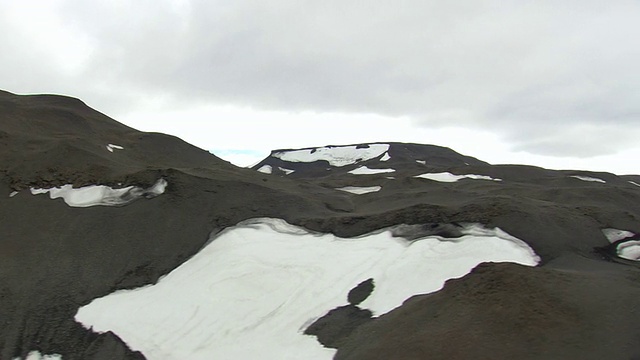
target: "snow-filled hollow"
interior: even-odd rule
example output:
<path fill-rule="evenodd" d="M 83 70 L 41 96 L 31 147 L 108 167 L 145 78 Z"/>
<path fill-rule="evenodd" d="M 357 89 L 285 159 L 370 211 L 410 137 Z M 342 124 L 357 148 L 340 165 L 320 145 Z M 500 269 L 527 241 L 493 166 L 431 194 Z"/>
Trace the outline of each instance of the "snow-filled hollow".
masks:
<path fill-rule="evenodd" d="M 305 328 L 333 308 L 347 304 L 348 291 L 365 279 L 374 278 L 375 291 L 359 305 L 381 315 L 400 305 L 410 296 L 440 290 L 446 280 L 463 276 L 481 262 L 514 262 L 535 267 L 539 259 L 527 244 L 497 229 L 486 229 L 477 225 L 468 225 L 464 236 L 452 240 L 433 236 L 411 241 L 393 237 L 391 228 L 348 240 L 329 234 L 316 234 L 278 219 L 255 219 L 241 223 L 214 236 L 209 244 L 192 258 L 161 279 L 157 284 L 133 290 L 119 291 L 94 301 L 78 310 L 75 319 L 86 327 L 99 332 L 113 331 L 133 349 L 141 351 L 148 359 L 204 359 L 328 360 L 333 358 L 335 350 L 322 347 L 314 337 L 302 334 Z"/>
<path fill-rule="evenodd" d="M 368 144 L 368 147 L 359 147 L 355 145 L 347 146 L 331 146 L 308 149 L 285 151 L 273 153 L 272 156 L 288 162 L 313 162 L 323 160 L 329 162 L 330 166 L 339 167 L 355 164 L 355 163 L 372 159 L 381 155 L 389 150 L 389 144 Z"/>
<path fill-rule="evenodd" d="M 427 173 L 415 176 L 415 177 L 420 178 L 441 182 L 456 182 L 463 179 L 486 180 L 494 181 L 499 182 L 503 179 L 494 178 L 484 175 L 467 174 L 465 175 L 457 175 L 447 172 L 442 172 L 440 173 Z"/>
<path fill-rule="evenodd" d="M 355 194 L 364 194 L 381 191 L 382 187 L 380 186 L 363 187 L 351 186 L 346 186 L 348 187 L 336 188 L 336 190 L 338 190 L 343 191 Z"/>
<path fill-rule="evenodd" d="M 71 207 L 111 206 L 120 206 L 125 205 L 143 197 L 150 198 L 163 194 L 168 184 L 165 179 L 159 179 L 155 184 L 146 189 L 132 186 L 116 189 L 102 185 L 92 185 L 73 189 L 73 185 L 69 184 L 59 187 L 43 189 L 44 188 L 31 188 L 30 190 L 33 195 L 44 194 L 48 193 L 51 199 L 62 198 L 67 205 Z"/>

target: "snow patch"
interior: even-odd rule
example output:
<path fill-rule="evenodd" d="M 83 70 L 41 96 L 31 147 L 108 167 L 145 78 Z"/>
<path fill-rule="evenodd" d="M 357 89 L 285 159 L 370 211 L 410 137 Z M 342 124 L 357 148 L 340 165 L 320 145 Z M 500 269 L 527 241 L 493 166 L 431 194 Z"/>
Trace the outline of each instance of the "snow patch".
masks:
<path fill-rule="evenodd" d="M 424 165 L 426 165 L 426 161 L 422 160 L 416 160 L 417 163 Z"/>
<path fill-rule="evenodd" d="M 639 186 L 640 188 L 640 184 L 637 183 L 633 181 L 627 181 L 630 183 L 636 186 Z"/>
<path fill-rule="evenodd" d="M 355 194 L 363 194 L 380 191 L 383 188 L 380 186 L 364 187 L 348 186 L 347 187 L 337 188 L 335 189 L 338 190 L 348 192 Z"/>
<path fill-rule="evenodd" d="M 268 174 L 272 174 L 272 166 L 268 165 L 264 165 L 257 170 L 257 171 L 263 173 Z"/>
<path fill-rule="evenodd" d="M 387 161 L 391 159 L 390 155 L 389 155 L 387 151 L 382 158 L 381 157 L 380 161 Z"/>
<path fill-rule="evenodd" d="M 489 230 L 477 225 L 467 225 L 467 234 L 459 238 L 446 240 L 431 236 L 410 242 L 392 236 L 392 228 L 355 238 L 345 239 L 329 234 L 313 233 L 279 219 L 254 219 L 239 224 L 212 237 L 211 242 L 197 254 L 160 280 L 157 284 L 133 290 L 121 291 L 96 299 L 78 310 L 75 319 L 85 326 L 99 332 L 113 331 L 133 349 L 141 351 L 148 359 L 217 359 L 330 360 L 335 354 L 335 350 L 322 347 L 314 337 L 303 335 L 304 327 L 334 308 L 346 304 L 348 291 L 365 279 L 374 278 L 376 289 L 361 305 L 378 315 L 390 311 L 412 295 L 437 291 L 442 288 L 446 280 L 463 276 L 480 263 L 509 261 L 534 266 L 540 261 L 525 243 L 497 229 Z"/>
<path fill-rule="evenodd" d="M 159 179 L 156 183 L 147 189 L 131 186 L 118 189 L 114 189 L 108 186 L 100 185 L 94 185 L 78 188 L 73 188 L 73 185 L 69 184 L 59 187 L 46 189 L 38 188 L 31 188 L 30 190 L 33 195 L 44 194 L 49 193 L 50 199 L 63 198 L 66 204 L 72 207 L 111 206 L 125 205 L 134 201 L 142 197 L 151 198 L 164 193 L 167 185 L 167 181 L 163 179 Z"/>
<path fill-rule="evenodd" d="M 279 170 L 283 172 L 287 175 L 288 175 L 294 172 L 295 170 L 288 169 L 280 167 L 278 167 Z"/>
<path fill-rule="evenodd" d="M 617 252 L 618 256 L 625 259 L 637 261 L 640 260 L 640 241 L 636 240 L 627 241 L 622 243 L 617 246 Z"/>
<path fill-rule="evenodd" d="M 10 199 L 11 198 L 17 195 L 18 193 L 18 191 L 12 191 L 9 195 Z"/>
<path fill-rule="evenodd" d="M 502 179 L 494 178 L 490 177 L 490 176 L 469 174 L 465 175 L 455 175 L 451 173 L 447 172 L 440 173 L 427 173 L 415 176 L 414 177 L 427 179 L 435 181 L 444 182 L 456 182 L 462 179 L 467 178 L 472 179 L 483 180 L 502 181 Z"/>
<path fill-rule="evenodd" d="M 592 177 L 575 175 L 573 176 L 569 176 L 583 181 L 591 182 L 595 182 L 606 183 L 606 181 L 601 179 Z"/>
<path fill-rule="evenodd" d="M 106 148 L 108 151 L 113 153 L 114 151 L 114 149 L 121 150 L 125 149 L 121 146 L 113 144 L 108 144 L 106 147 Z"/>
<path fill-rule="evenodd" d="M 338 167 L 355 164 L 356 162 L 369 160 L 377 157 L 389 150 L 389 144 L 369 144 L 366 148 L 355 145 L 349 146 L 330 146 L 317 148 L 277 152 L 271 155 L 284 161 L 295 162 L 313 162 L 321 160 L 328 161 L 331 166 Z"/>
<path fill-rule="evenodd" d="M 604 228 L 606 229 L 602 229 L 602 231 L 604 235 L 609 241 L 611 243 L 636 235 L 632 232 L 625 230 L 616 229 L 612 228 Z"/>
<path fill-rule="evenodd" d="M 30 352 L 29 352 L 25 360 L 62 360 L 62 356 L 58 354 L 47 355 L 43 355 L 38 351 L 32 351 Z M 20 356 L 13 359 L 14 360 L 21 360 Z"/>
<path fill-rule="evenodd" d="M 348 172 L 348 173 L 358 175 L 362 175 L 377 174 L 382 173 L 395 172 L 395 169 L 371 169 L 366 166 L 362 166 L 355 169 Z"/>

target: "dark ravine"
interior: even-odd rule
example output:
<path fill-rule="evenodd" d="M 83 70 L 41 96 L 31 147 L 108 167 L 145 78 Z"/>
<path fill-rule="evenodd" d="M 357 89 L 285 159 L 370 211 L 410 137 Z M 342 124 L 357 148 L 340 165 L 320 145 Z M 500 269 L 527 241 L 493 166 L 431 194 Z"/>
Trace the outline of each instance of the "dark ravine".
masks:
<path fill-rule="evenodd" d="M 210 234 L 252 217 L 276 217 L 312 230 L 351 237 L 398 224 L 411 224 L 400 235 L 409 239 L 426 234 L 457 237 L 457 223 L 476 222 L 502 229 L 528 243 L 543 260 L 535 269 L 512 264 L 482 264 L 464 278 L 449 281 L 441 292 L 413 297 L 391 312 L 372 319 L 365 309 L 359 309 L 357 300 L 324 318 L 323 342 L 338 349 L 336 359 L 450 359 L 454 358 L 597 359 L 631 359 L 640 357 L 640 271 L 636 262 L 619 258 L 600 229 L 615 228 L 640 233 L 640 185 L 640 177 L 581 171 L 557 171 L 522 165 L 492 165 L 445 148 L 414 144 L 390 143 L 389 159 L 381 163 L 380 157 L 342 168 L 333 168 L 326 163 L 283 163 L 271 156 L 259 164 L 296 170 L 289 175 L 276 172 L 270 175 L 236 167 L 171 135 L 141 132 L 121 124 L 76 99 L 52 95 L 22 96 L 0 91 L 0 302 L 0 359 L 24 358 L 31 350 L 62 355 L 63 359 L 143 359 L 142 354 L 131 351 L 114 333 L 96 334 L 73 321 L 78 308 L 115 290 L 152 284 L 204 247 Z M 64 185 L 150 186 L 161 177 L 169 183 L 165 194 L 119 207 L 72 208 L 59 199 L 31 195 L 28 188 Z M 428 172 L 486 175 L 503 181 L 473 180 L 444 183 L 413 177 Z M 342 186 L 383 186 L 381 191 L 360 196 L 335 190 Z M 359 176 L 348 173 L 358 166 L 396 169 L 394 173 Z M 599 178 L 607 183 L 584 181 L 571 176 Z M 123 150 L 107 151 L 107 144 L 122 146 Z M 352 297 L 361 298 L 366 291 L 361 289 Z"/>

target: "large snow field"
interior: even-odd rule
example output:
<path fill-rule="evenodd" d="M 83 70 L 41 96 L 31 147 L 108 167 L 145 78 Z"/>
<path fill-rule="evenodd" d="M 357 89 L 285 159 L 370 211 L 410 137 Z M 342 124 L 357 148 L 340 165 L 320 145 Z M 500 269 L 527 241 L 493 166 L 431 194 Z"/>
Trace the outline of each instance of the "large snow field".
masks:
<path fill-rule="evenodd" d="M 295 162 L 312 162 L 322 160 L 328 161 L 331 166 L 340 167 L 353 164 L 359 161 L 366 161 L 377 157 L 386 152 L 389 148 L 389 144 L 369 144 L 367 148 L 359 148 L 355 145 L 351 146 L 332 146 L 298 150 L 278 152 L 271 155 L 284 161 Z"/>
<path fill-rule="evenodd" d="M 241 223 L 214 236 L 211 242 L 192 258 L 161 279 L 157 284 L 133 290 L 115 292 L 80 308 L 75 318 L 86 327 L 99 332 L 113 331 L 133 349 L 141 351 L 148 359 L 249 359 L 298 360 L 332 359 L 335 350 L 322 347 L 314 337 L 302 334 L 305 328 L 333 308 L 347 304 L 348 291 L 367 278 L 374 278 L 375 290 L 360 306 L 371 309 L 376 315 L 385 313 L 400 305 L 411 295 L 440 290 L 447 279 L 463 276 L 479 263 L 487 261 L 509 261 L 534 266 L 540 260 L 525 243 L 497 229 L 491 230 L 476 226 L 469 226 L 464 237 L 453 239 L 427 237 L 411 242 L 391 236 L 391 228 L 348 240 L 328 234 L 316 234 L 278 219 L 255 219 Z"/>
<path fill-rule="evenodd" d="M 72 207 L 111 206 L 125 205 L 142 197 L 153 197 L 164 193 L 167 185 L 167 181 L 163 179 L 159 179 L 155 184 L 146 189 L 132 186 L 116 189 L 102 185 L 92 185 L 73 189 L 73 185 L 69 184 L 60 187 L 43 189 L 41 188 L 31 188 L 30 190 L 33 195 L 44 194 L 48 193 L 51 199 L 62 198 L 66 204 Z"/>

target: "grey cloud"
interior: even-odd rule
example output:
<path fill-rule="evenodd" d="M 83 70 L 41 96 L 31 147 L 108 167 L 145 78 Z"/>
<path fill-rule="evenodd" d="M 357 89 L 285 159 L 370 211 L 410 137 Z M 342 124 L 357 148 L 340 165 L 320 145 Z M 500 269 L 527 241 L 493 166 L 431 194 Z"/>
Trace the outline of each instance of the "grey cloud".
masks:
<path fill-rule="evenodd" d="M 187 106 L 196 102 L 229 103 L 267 109 L 375 113 L 394 116 L 412 116 L 418 126 L 433 127 L 453 126 L 472 127 L 498 133 L 517 149 L 539 154 L 583 156 L 615 152 L 631 144 L 637 133 L 640 110 L 640 76 L 636 70 L 640 57 L 640 31 L 636 18 L 640 5 L 634 1 L 616 1 L 605 6 L 596 1 L 515 1 L 455 2 L 410 0 L 402 1 L 383 0 L 365 4 L 353 1 L 189 1 L 89 2 L 67 0 L 56 14 L 69 29 L 87 38 L 92 47 L 90 57 L 76 73 L 77 96 L 90 95 L 101 108 L 118 113 L 148 98 L 163 99 L 172 107 Z M 574 136 L 585 130 L 585 136 Z"/>

